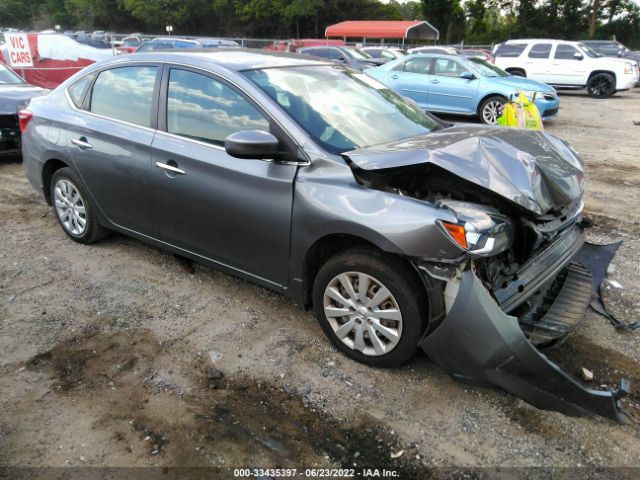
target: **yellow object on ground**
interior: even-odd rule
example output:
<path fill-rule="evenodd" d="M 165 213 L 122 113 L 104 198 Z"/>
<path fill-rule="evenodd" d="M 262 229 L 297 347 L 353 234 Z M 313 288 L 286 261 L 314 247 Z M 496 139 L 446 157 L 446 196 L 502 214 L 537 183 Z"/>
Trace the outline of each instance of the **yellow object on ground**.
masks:
<path fill-rule="evenodd" d="M 543 126 L 540 113 L 533 100 L 529 100 L 524 93 L 520 93 L 515 100 L 510 100 L 504 105 L 502 114 L 497 120 L 498 125 L 536 130 L 543 130 Z"/>

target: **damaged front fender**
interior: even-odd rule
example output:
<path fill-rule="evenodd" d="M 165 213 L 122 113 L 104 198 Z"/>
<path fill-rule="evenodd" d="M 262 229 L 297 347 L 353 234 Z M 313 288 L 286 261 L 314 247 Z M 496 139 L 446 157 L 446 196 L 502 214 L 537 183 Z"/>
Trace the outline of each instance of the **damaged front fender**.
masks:
<path fill-rule="evenodd" d="M 458 380 L 466 383 L 498 386 L 539 408 L 576 416 L 596 414 L 624 423 L 628 420 L 618 401 L 629 392 L 629 382 L 622 379 L 618 389 L 603 391 L 587 389 L 568 375 L 532 345 L 521 330 L 517 318 L 504 313 L 469 267 L 463 271 L 457 296 L 447 315 L 440 325 L 423 339 L 420 345 L 434 363 Z"/>

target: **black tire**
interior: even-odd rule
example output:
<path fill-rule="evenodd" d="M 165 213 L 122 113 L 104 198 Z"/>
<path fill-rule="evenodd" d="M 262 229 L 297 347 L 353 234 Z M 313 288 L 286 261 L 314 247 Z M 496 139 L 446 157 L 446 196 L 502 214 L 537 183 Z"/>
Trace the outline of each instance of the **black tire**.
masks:
<path fill-rule="evenodd" d="M 615 79 L 613 75 L 606 73 L 597 73 L 590 78 L 587 84 L 587 92 L 590 97 L 593 98 L 603 99 L 611 97 L 615 92 Z"/>
<path fill-rule="evenodd" d="M 514 76 L 525 77 L 526 77 L 526 74 L 524 70 L 518 69 L 510 69 L 506 71 Z"/>
<path fill-rule="evenodd" d="M 484 110 L 487 109 L 494 110 L 490 107 L 498 104 L 499 103 L 502 108 L 507 102 L 507 98 L 498 95 L 494 95 L 487 98 L 481 103 L 478 109 L 478 115 L 481 122 L 486 124 L 495 125 L 500 112 L 496 111 L 495 117 L 491 114 L 494 119 L 493 121 L 489 121 L 488 115 L 491 115 Z"/>
<path fill-rule="evenodd" d="M 71 168 L 65 167 L 54 172 L 51 180 L 50 189 L 51 203 L 57 219 L 62 229 L 70 238 L 79 243 L 88 244 L 96 242 L 104 238 L 109 234 L 109 230 L 102 226 L 99 222 L 95 213 L 96 209 L 82 182 L 76 173 Z M 59 209 L 56 204 L 56 186 L 60 181 L 69 182 L 80 196 L 81 205 L 84 209 L 83 217 L 86 223 L 82 232 L 75 233 L 68 228 L 63 222 L 60 215 Z"/>
<path fill-rule="evenodd" d="M 427 295 L 423 285 L 413 270 L 398 258 L 383 253 L 372 248 L 357 247 L 338 254 L 327 261 L 320 269 L 315 279 L 313 289 L 313 306 L 315 315 L 325 334 L 336 348 L 349 357 L 367 365 L 386 368 L 399 366 L 413 357 L 418 347 L 418 343 L 427 326 L 429 313 Z M 400 338 L 393 348 L 386 353 L 375 355 L 367 355 L 344 343 L 336 334 L 325 312 L 325 290 L 337 276 L 349 272 L 363 273 L 380 282 L 393 296 L 402 317 Z M 373 345 L 367 336 L 368 345 Z"/>

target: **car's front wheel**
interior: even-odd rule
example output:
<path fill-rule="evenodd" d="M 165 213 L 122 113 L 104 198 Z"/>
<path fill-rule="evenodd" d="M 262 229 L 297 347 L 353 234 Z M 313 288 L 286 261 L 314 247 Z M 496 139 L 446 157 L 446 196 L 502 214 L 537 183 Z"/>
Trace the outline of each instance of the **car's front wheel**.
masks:
<path fill-rule="evenodd" d="M 315 279 L 313 291 L 314 312 L 324 332 L 336 348 L 354 360 L 376 367 L 394 367 L 406 362 L 415 354 L 420 339 L 425 329 L 428 315 L 426 294 L 423 286 L 412 270 L 399 259 L 370 248 L 355 248 L 334 256 L 322 266 Z"/>
<path fill-rule="evenodd" d="M 592 76 L 589 80 L 587 86 L 587 92 L 590 97 L 602 99 L 611 97 L 615 92 L 615 78 L 610 74 L 604 73 L 600 73 Z"/>
<path fill-rule="evenodd" d="M 95 242 L 105 237 L 109 232 L 98 221 L 95 211 L 88 194 L 84 189 L 77 175 L 72 169 L 67 167 L 57 170 L 52 177 L 50 189 L 51 200 L 57 220 L 64 231 L 68 236 L 77 242 L 87 244 Z"/>
<path fill-rule="evenodd" d="M 480 120 L 484 123 L 493 125 L 497 124 L 497 119 L 501 115 L 503 106 L 506 104 L 506 98 L 499 96 L 491 96 L 483 101 L 479 109 L 479 114 Z"/>

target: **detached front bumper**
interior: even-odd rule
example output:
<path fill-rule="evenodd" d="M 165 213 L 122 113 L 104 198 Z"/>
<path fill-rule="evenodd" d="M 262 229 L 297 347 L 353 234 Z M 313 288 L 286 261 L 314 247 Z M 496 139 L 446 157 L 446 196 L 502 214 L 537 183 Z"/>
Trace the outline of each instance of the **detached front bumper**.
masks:
<path fill-rule="evenodd" d="M 629 381 L 621 380 L 619 388 L 613 391 L 603 391 L 588 389 L 569 376 L 535 347 L 524 334 L 517 318 L 504 312 L 469 266 L 462 273 L 456 298 L 444 320 L 422 340 L 420 345 L 434 363 L 458 380 L 466 383 L 498 386 L 541 409 L 558 411 L 570 415 L 581 416 L 597 414 L 625 424 L 626 417 L 618 401 L 629 392 Z M 549 311 L 549 324 L 544 328 L 555 328 L 559 311 L 565 310 L 567 314 L 582 315 L 588 304 L 589 294 L 585 301 L 584 279 L 580 279 L 581 267 L 577 267 L 575 274 L 570 273 L 558 297 L 559 304 L 555 312 Z M 576 295 L 580 299 L 576 304 Z M 583 291 L 576 294 L 576 289 Z M 588 287 L 590 292 L 590 275 Z"/>

